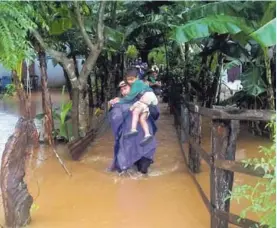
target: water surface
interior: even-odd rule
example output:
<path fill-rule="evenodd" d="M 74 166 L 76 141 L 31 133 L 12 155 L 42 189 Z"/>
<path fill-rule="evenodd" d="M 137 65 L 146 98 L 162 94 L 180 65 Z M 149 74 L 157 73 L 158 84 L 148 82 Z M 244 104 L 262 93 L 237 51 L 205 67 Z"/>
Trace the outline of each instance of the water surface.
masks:
<path fill-rule="evenodd" d="M 75 162 L 70 159 L 66 146 L 58 145 L 57 150 L 72 173 L 72 177 L 67 176 L 55 157 L 51 149 L 42 145 L 38 150 L 34 151 L 32 159 L 28 163 L 26 180 L 38 210 L 32 210 L 32 222 L 29 227 L 36 228 L 60 227 L 73 228 L 79 227 L 88 228 L 94 227 L 105 228 L 166 228 L 170 227 L 181 228 L 185 227 L 206 228 L 210 226 L 210 217 L 192 180 L 189 175 L 182 156 L 173 124 L 173 118 L 169 115 L 166 105 L 161 106 L 162 115 L 158 123 L 159 130 L 157 135 L 158 141 L 158 149 L 156 155 L 155 162 L 151 168 L 148 176 L 143 176 L 133 171 L 129 172 L 122 176 L 115 173 L 107 173 L 106 168 L 111 164 L 113 153 L 113 136 L 109 130 L 93 142 L 80 162 Z M 13 98 L 8 101 L 0 101 L 0 151 L 2 155 L 5 142 L 12 133 L 20 112 L 17 99 Z M 237 152 L 237 160 L 258 156 L 258 145 L 269 145 L 269 140 L 251 135 L 246 130 L 242 130 L 239 137 Z M 203 161 L 201 173 L 196 176 L 208 196 L 210 187 L 209 183 L 210 179 L 208 166 Z M 208 152 L 210 149 L 210 136 L 209 132 L 210 122 L 204 118 L 203 123 L 203 134 L 202 145 Z M 258 179 L 244 175 L 235 175 L 235 185 L 245 183 L 254 184 Z M 41 112 L 41 99 L 39 94 L 32 94 L 32 101 L 33 114 Z M 248 203 L 239 204 L 232 202 L 231 211 L 238 214 Z M 57 106 L 61 100 L 60 92 L 52 92 L 52 100 Z M 0 223 L 4 224 L 3 211 L 1 207 Z M 256 219 L 255 215 L 249 214 L 250 218 Z"/>

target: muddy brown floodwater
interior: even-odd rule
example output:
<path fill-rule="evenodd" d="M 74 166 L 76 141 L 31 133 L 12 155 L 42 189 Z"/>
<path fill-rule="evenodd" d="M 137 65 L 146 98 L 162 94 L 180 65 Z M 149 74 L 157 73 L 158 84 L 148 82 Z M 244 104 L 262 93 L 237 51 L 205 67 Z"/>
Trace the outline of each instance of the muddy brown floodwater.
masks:
<path fill-rule="evenodd" d="M 166 228 L 170 227 L 179 228 L 187 227 L 208 228 L 210 224 L 209 215 L 188 173 L 178 144 L 172 116 L 169 115 L 165 105 L 161 105 L 161 116 L 158 122 L 158 147 L 154 163 L 147 177 L 131 172 L 123 176 L 113 173 L 106 172 L 106 168 L 111 164 L 113 153 L 113 137 L 110 130 L 97 138 L 91 145 L 81 161 L 75 162 L 71 160 L 64 145 L 58 145 L 57 149 L 72 173 L 72 177 L 68 177 L 48 147 L 42 146 L 36 151 L 28 164 L 26 180 L 28 184 L 30 191 L 34 198 L 35 206 L 32 212 L 32 221 L 29 227 L 36 228 L 60 227 L 71 228 L 81 227 L 86 228 Z M 0 149 L 1 155 L 8 137 L 12 133 L 20 112 L 17 99 L 13 98 L 6 101 L 0 101 Z M 249 134 L 246 130 L 242 129 L 238 142 L 237 155 L 237 160 L 258 156 L 258 146 L 263 145 L 270 145 L 269 140 Z M 208 196 L 209 194 L 209 169 L 203 162 L 201 173 L 196 176 Z M 203 119 L 203 134 L 202 145 L 208 152 L 210 149 L 209 120 Z M 254 184 L 258 179 L 243 175 L 235 175 L 235 185 L 246 183 Z M 41 99 L 39 94 L 32 94 L 32 101 L 33 114 L 41 112 Z M 231 212 L 237 213 L 248 204 L 244 201 L 240 204 L 232 202 Z M 60 92 L 52 92 L 52 100 L 57 106 L 61 100 Z M 4 223 L 3 209 L 1 208 L 0 224 Z M 249 218 L 256 219 L 254 215 L 250 214 Z"/>

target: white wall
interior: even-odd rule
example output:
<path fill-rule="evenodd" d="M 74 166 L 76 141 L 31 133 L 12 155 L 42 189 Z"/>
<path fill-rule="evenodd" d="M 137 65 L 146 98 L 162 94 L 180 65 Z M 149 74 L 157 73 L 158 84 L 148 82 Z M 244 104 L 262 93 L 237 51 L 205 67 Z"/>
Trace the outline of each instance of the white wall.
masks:
<path fill-rule="evenodd" d="M 11 76 L 11 71 L 10 71 L 6 69 L 0 64 L 0 78 L 2 78 L 4 76 Z"/>
<path fill-rule="evenodd" d="M 58 87 L 62 87 L 66 82 L 63 71 L 62 67 L 58 64 L 59 65 L 54 66 L 52 59 L 53 58 L 47 58 L 47 64 L 48 82 L 48 86 L 51 88 Z M 0 78 L 3 76 L 11 76 L 11 71 L 10 71 L 6 69 L 0 64 Z M 41 74 L 39 66 L 39 62 L 37 58 L 35 61 L 35 73 L 38 77 L 39 75 L 39 86 L 40 84 L 40 78 Z M 77 60 L 78 66 L 79 72 L 83 64 L 81 64 L 83 59 L 79 58 Z"/>

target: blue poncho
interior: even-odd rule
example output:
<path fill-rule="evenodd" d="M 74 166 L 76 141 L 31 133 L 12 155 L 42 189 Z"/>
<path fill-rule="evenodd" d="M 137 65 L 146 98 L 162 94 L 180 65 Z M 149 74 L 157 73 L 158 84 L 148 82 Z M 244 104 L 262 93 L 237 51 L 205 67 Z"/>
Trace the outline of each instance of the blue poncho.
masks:
<path fill-rule="evenodd" d="M 109 111 L 109 118 L 114 136 L 115 140 L 114 147 L 114 157 L 112 165 L 110 170 L 115 170 L 119 171 L 126 170 L 129 168 L 137 161 L 141 158 L 144 157 L 151 159 L 152 161 L 156 150 L 156 140 L 155 138 L 149 143 L 143 147 L 139 145 L 140 141 L 144 138 L 144 133 L 140 125 L 138 125 L 138 129 L 139 134 L 136 136 L 128 138 L 123 137 L 124 134 L 130 131 L 131 127 L 132 115 L 129 109 L 132 104 L 117 104 Z M 148 123 L 151 134 L 155 135 L 157 128 L 155 122 L 159 116 L 159 109 L 155 106 L 150 107 L 150 115 L 148 119 Z"/>

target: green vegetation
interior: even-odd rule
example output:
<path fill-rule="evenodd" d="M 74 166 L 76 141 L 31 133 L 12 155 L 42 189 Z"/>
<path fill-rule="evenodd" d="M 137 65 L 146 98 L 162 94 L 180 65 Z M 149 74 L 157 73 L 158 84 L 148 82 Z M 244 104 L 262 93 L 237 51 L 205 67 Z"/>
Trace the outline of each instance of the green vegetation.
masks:
<path fill-rule="evenodd" d="M 196 1 L 157 2 L 145 1 L 116 1 L 34 2 L 2 2 L 0 4 L 0 62 L 9 69 L 16 70 L 23 60 L 32 60 L 39 54 L 41 63 L 45 63 L 46 53 L 52 57 L 56 64 L 62 66 L 67 83 L 66 87 L 70 97 L 70 102 L 61 104 L 59 109 L 49 107 L 55 120 L 59 121 L 59 127 L 55 126 L 53 135 L 68 140 L 82 138 L 91 128 L 91 118 L 97 118 L 100 109 L 105 109 L 108 100 L 117 95 L 117 85 L 122 78 L 129 60 L 135 60 L 139 55 L 150 63 L 159 65 L 161 78 L 165 86 L 172 85 L 177 96 L 184 95 L 206 107 L 222 102 L 220 96 L 222 71 L 231 69 L 235 66 L 240 66 L 243 70 L 240 78 L 243 89 L 235 94 L 225 104 L 235 104 L 242 108 L 275 110 L 276 76 L 276 2 L 248 1 L 218 2 Z M 243 186 L 235 188 L 232 197 L 238 199 L 242 196 L 251 201 L 251 206 L 244 210 L 243 215 L 250 211 L 263 214 L 261 222 L 273 227 L 275 214 L 275 201 L 270 199 L 275 192 L 275 175 L 270 172 L 275 166 L 275 151 L 273 145 L 272 148 L 262 148 L 263 158 L 247 161 L 245 165 L 254 163 L 258 167 L 264 168 L 267 174 L 255 187 Z M 7 95 L 12 95 L 16 88 L 18 93 L 21 87 L 12 85 L 7 88 Z M 83 64 L 78 71 L 77 58 L 83 57 Z M 36 117 L 43 118 L 45 114 L 41 114 Z"/>
<path fill-rule="evenodd" d="M 14 96 L 15 92 L 16 94 L 16 89 L 14 85 L 15 84 L 9 84 L 11 85 L 7 85 L 5 89 L 4 96 L 5 98 L 5 96 L 9 97 L 10 96 Z"/>
<path fill-rule="evenodd" d="M 127 58 L 132 59 L 130 60 L 135 60 L 138 56 L 138 52 L 137 48 L 133 45 L 129 45 L 127 49 L 126 54 Z"/>
<path fill-rule="evenodd" d="M 276 123 L 275 119 L 267 126 L 272 130 L 273 134 L 273 144 L 269 147 L 261 147 L 260 151 L 262 154 L 261 158 L 257 158 L 245 160 L 245 166 L 253 165 L 257 168 L 262 168 L 265 173 L 264 177 L 253 186 L 247 185 L 236 186 L 233 190 L 231 194 L 231 199 L 237 200 L 239 203 L 241 199 L 246 199 L 251 204 L 241 212 L 241 217 L 245 218 L 248 212 L 253 212 L 261 216 L 260 221 L 261 225 L 267 225 L 271 228 L 276 227 L 276 167 Z"/>
<path fill-rule="evenodd" d="M 52 133 L 54 137 L 54 138 L 59 139 L 66 140 L 64 141 L 69 141 L 72 136 L 72 127 L 69 121 L 70 119 L 70 114 L 72 107 L 72 103 L 73 102 L 69 101 L 66 103 L 63 101 L 59 107 L 52 109 L 52 116 L 53 120 L 58 121 L 58 126 L 55 126 L 55 127 Z M 36 115 L 36 119 L 40 120 L 41 121 L 44 119 L 45 113 L 41 113 Z M 63 86 L 62 93 L 62 97 L 64 97 L 65 86 L 64 88 Z"/>

